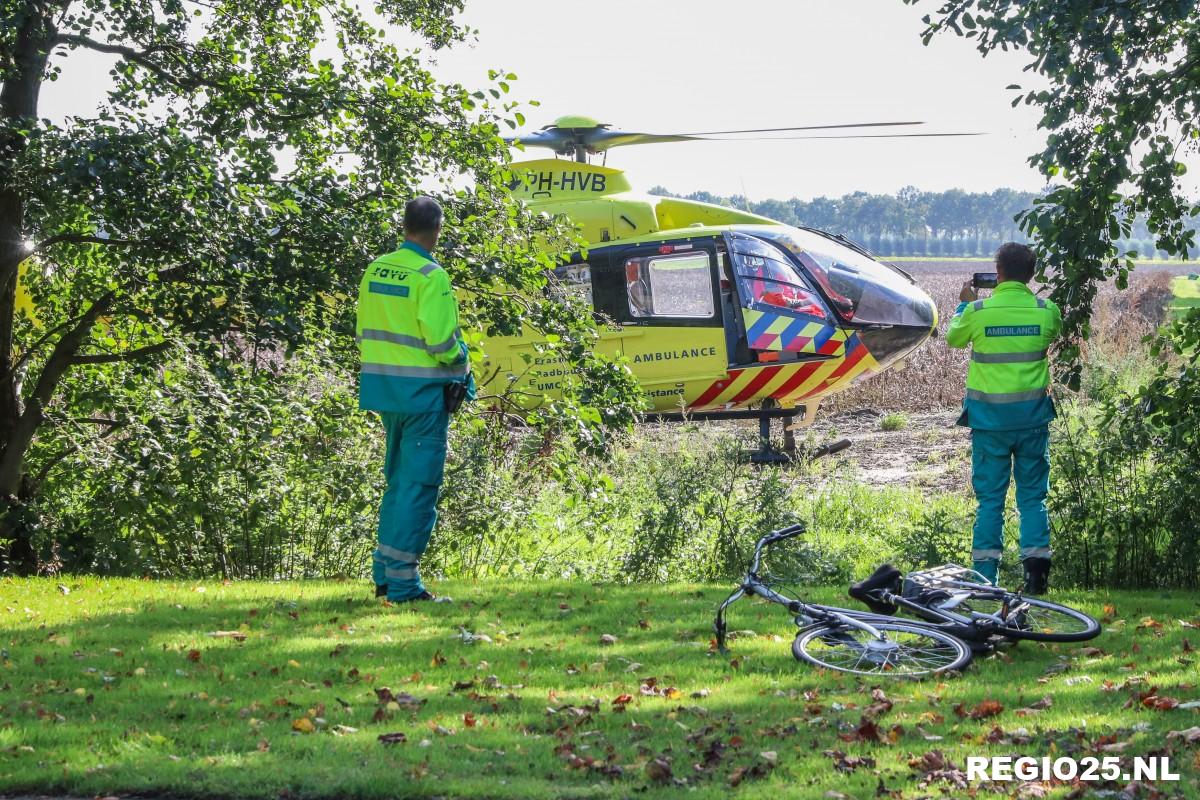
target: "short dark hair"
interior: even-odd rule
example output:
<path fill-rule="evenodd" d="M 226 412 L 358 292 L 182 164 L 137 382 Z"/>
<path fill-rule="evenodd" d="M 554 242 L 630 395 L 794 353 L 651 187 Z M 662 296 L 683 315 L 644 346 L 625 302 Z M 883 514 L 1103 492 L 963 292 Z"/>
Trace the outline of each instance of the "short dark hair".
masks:
<path fill-rule="evenodd" d="M 405 207 L 403 226 L 406 235 L 421 235 L 435 232 L 441 226 L 443 218 L 443 212 L 439 203 L 431 197 L 421 196 L 408 201 Z"/>
<path fill-rule="evenodd" d="M 1036 257 L 1033 250 L 1029 246 L 1014 242 L 1007 242 L 998 249 L 995 258 L 998 271 L 1002 272 L 1006 279 L 1029 283 L 1036 273 Z"/>

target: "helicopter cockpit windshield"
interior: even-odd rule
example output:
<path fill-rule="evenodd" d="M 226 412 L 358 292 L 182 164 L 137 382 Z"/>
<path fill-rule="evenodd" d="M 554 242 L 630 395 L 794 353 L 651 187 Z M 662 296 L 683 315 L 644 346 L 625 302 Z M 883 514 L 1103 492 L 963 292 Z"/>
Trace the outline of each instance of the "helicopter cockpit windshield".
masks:
<path fill-rule="evenodd" d="M 779 245 L 794 255 L 807 273 L 820 287 L 838 316 L 846 323 L 869 325 L 894 325 L 928 328 L 933 313 L 929 299 L 901 274 L 838 242 L 807 230 L 780 226 L 765 226 L 748 232 Z"/>

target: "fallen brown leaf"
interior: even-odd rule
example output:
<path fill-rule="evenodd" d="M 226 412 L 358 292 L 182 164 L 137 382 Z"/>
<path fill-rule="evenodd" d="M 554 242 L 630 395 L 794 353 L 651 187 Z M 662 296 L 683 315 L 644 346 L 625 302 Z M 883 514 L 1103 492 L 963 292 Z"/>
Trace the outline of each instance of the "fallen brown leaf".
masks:
<path fill-rule="evenodd" d="M 1158 710 L 1172 710 L 1180 704 L 1177 699 L 1167 696 L 1150 695 L 1142 700 L 1142 706 Z"/>
<path fill-rule="evenodd" d="M 1003 710 L 1003 706 L 999 701 L 988 699 L 981 702 L 971 709 L 966 709 L 964 705 L 960 703 L 954 707 L 955 714 L 962 718 L 968 718 L 976 720 L 984 719 L 1000 714 Z"/>
<path fill-rule="evenodd" d="M 662 758 L 655 758 L 647 763 L 645 767 L 645 775 L 652 781 L 656 783 L 664 783 L 671 780 L 673 776 L 672 770 L 669 762 Z"/>

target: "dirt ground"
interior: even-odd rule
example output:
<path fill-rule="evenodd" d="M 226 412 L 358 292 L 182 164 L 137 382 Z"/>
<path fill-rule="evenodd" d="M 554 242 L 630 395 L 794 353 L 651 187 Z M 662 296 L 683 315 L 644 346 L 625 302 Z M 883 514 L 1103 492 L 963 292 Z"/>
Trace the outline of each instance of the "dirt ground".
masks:
<path fill-rule="evenodd" d="M 953 492 L 969 488 L 970 438 L 967 429 L 954 425 L 960 412 L 957 407 L 941 410 L 906 413 L 907 423 L 901 430 L 885 431 L 880 427 L 884 412 L 869 409 L 822 416 L 808 429 L 807 437 L 818 445 L 845 438 L 852 441 L 852 447 L 829 458 L 835 462 L 851 462 L 862 481 L 872 485 L 918 487 L 930 492 Z"/>

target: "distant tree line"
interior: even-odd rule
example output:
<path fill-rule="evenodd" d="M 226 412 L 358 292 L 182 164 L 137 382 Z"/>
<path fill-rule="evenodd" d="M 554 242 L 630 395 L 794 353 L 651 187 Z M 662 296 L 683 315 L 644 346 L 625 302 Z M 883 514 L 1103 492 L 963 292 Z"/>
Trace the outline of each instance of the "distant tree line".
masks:
<path fill-rule="evenodd" d="M 806 226 L 843 234 L 882 256 L 933 256 L 952 257 L 991 256 L 1003 241 L 1028 241 L 1013 219 L 1020 212 L 1029 208 L 1040 194 L 1004 188 L 979 193 L 955 189 L 939 192 L 923 191 L 909 185 L 895 194 L 875 194 L 859 191 L 836 198 L 747 200 L 743 195 L 721 196 L 703 190 L 680 196 L 659 185 L 649 190 L 652 195 L 675 197 L 743 209 L 791 225 Z M 1129 236 L 1120 240 L 1120 247 L 1138 252 L 1143 258 L 1167 257 L 1157 249 L 1143 218 L 1135 220 Z"/>

